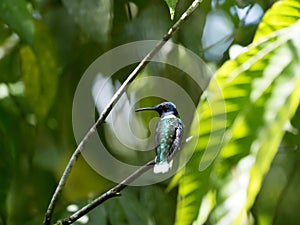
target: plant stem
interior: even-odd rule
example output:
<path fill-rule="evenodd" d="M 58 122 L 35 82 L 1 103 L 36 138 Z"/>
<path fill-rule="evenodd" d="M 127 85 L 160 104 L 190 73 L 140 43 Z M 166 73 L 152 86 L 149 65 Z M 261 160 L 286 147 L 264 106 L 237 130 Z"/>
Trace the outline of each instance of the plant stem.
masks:
<path fill-rule="evenodd" d="M 96 131 L 99 126 L 103 124 L 108 115 L 122 95 L 127 89 L 129 85 L 136 77 L 145 67 L 155 55 L 173 35 L 180 27 L 183 23 L 194 11 L 203 0 L 195 0 L 190 6 L 182 15 L 176 23 L 171 27 L 167 33 L 163 38 L 144 58 L 138 65 L 130 74 L 127 78 L 122 85 L 114 95 L 101 114 L 95 123 L 90 129 L 79 144 L 70 159 L 65 169 L 57 187 L 52 197 L 47 210 L 44 221 L 44 225 L 51 225 L 52 215 L 58 199 L 73 167 L 85 145 L 90 138 Z"/>
<path fill-rule="evenodd" d="M 122 195 L 120 193 L 120 192 L 131 183 L 136 179 L 153 167 L 155 163 L 154 160 L 152 160 L 137 170 L 126 178 L 120 183 L 115 186 L 95 199 L 91 202 L 80 209 L 72 215 L 69 217 L 58 222 L 57 224 L 67 225 L 71 224 L 76 221 L 81 217 L 89 212 L 93 209 L 107 200 L 114 197 Z"/>

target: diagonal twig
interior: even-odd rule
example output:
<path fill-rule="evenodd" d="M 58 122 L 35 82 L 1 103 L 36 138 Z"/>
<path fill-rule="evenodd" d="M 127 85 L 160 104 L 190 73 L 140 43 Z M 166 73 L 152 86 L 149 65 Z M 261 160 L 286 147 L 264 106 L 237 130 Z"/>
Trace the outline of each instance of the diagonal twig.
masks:
<path fill-rule="evenodd" d="M 85 145 L 93 134 L 94 134 L 99 126 L 103 124 L 108 115 L 122 95 L 127 89 L 129 85 L 136 77 L 145 67 L 155 55 L 173 35 L 180 27 L 183 23 L 195 10 L 202 1 L 203 0 L 194 0 L 190 6 L 182 15 L 179 19 L 168 31 L 164 36 L 162 40 L 157 43 L 157 44 L 145 57 L 130 74 L 118 90 L 114 95 L 111 100 L 107 105 L 95 123 L 90 129 L 79 144 L 74 152 L 71 157 L 64 171 L 56 189 L 52 197 L 45 215 L 44 225 L 51 225 L 52 215 L 58 199 L 73 167 Z"/>
<path fill-rule="evenodd" d="M 79 219 L 81 217 L 89 212 L 93 209 L 107 200 L 111 198 L 116 197 L 121 195 L 120 192 L 131 183 L 154 166 L 155 162 L 156 161 L 152 160 L 140 168 L 123 180 L 123 181 L 112 188 L 98 197 L 88 204 L 83 207 L 77 211 L 72 215 L 69 217 L 57 222 L 56 224 L 59 225 L 69 225 L 73 223 Z"/>

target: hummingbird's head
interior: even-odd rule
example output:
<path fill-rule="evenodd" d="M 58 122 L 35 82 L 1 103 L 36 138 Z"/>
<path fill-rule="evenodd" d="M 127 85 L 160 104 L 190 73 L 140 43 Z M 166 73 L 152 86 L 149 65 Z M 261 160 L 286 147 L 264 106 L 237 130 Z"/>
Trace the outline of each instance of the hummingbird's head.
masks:
<path fill-rule="evenodd" d="M 153 107 L 143 108 L 137 109 L 136 112 L 140 111 L 149 110 L 153 110 L 158 112 L 160 116 L 161 117 L 169 115 L 174 115 L 178 117 L 179 115 L 175 104 L 171 102 L 163 102 Z"/>

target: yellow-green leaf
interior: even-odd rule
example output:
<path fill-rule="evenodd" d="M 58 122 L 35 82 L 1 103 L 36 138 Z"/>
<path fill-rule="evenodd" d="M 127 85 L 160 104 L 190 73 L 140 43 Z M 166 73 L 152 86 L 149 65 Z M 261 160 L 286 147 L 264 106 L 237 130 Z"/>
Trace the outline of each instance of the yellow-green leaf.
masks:
<path fill-rule="evenodd" d="M 47 114 L 52 104 L 56 94 L 57 85 L 60 72 L 59 64 L 57 60 L 56 47 L 49 33 L 44 25 L 38 20 L 35 25 L 35 35 L 34 39 L 33 46 L 25 45 L 20 49 L 21 61 L 22 66 L 21 67 L 26 96 L 27 97 L 31 107 L 38 119 L 43 119 Z"/>
<path fill-rule="evenodd" d="M 287 0 L 283 1 L 279 1 L 275 3 L 273 5 L 271 10 L 267 11 L 263 18 L 263 19 L 259 26 L 253 41 L 256 41 L 262 37 L 263 37 L 275 31 L 289 26 L 297 21 L 300 17 L 300 1 L 296 0 Z"/>

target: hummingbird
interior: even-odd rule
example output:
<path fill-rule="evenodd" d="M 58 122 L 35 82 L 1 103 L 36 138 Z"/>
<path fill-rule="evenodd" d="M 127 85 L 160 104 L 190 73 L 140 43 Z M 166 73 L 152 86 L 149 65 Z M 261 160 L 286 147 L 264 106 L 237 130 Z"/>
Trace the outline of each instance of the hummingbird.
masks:
<path fill-rule="evenodd" d="M 140 108 L 135 111 L 137 112 L 147 110 L 152 110 L 158 112 L 160 116 L 160 119 L 156 127 L 155 142 L 156 146 L 155 151 L 156 153 L 154 169 L 154 173 L 165 173 L 171 170 L 173 162 L 173 157 L 175 153 L 179 150 L 181 143 L 183 135 L 183 124 L 178 113 L 177 109 L 175 104 L 171 102 L 164 102 L 155 106 L 146 108 Z"/>

